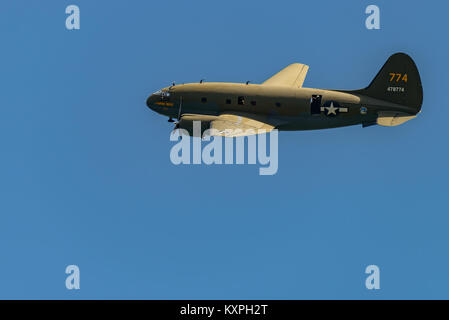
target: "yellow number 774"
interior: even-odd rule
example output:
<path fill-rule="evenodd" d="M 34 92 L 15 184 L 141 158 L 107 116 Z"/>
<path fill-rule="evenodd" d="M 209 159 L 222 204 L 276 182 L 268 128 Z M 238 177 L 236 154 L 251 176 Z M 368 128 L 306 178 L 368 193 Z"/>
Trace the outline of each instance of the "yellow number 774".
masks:
<path fill-rule="evenodd" d="M 407 82 L 407 76 L 406 72 L 402 77 L 402 74 L 400 73 L 389 73 L 389 74 L 391 77 L 389 81 L 392 82 L 395 78 L 396 76 L 396 82 L 402 81 Z"/>

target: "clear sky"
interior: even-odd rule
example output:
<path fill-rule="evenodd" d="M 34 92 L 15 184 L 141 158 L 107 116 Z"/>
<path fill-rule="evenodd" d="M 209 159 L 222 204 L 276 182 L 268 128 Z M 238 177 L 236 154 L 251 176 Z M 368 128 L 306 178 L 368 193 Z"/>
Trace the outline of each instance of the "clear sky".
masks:
<path fill-rule="evenodd" d="M 8 0 L 0 2 L 0 88 L 0 298 L 9 298 L 268 299 L 335 299 L 449 298 L 449 288 L 448 135 L 449 48 L 446 36 L 448 4 L 444 1 L 136 1 L 38 1 Z M 424 103 L 419 117 L 399 127 L 350 127 L 317 131 L 279 132 L 279 170 L 275 176 L 258 176 L 258 166 L 174 165 L 169 160 L 171 123 L 145 106 L 146 96 L 171 83 L 205 80 L 260 83 L 293 61 L 311 66 L 304 87 L 354 89 L 366 86 L 391 54 L 405 51 L 417 62 L 424 89 Z M 366 290 L 364 268 L 372 263 L 381 267 L 380 291 Z M 65 27 L 65 7 L 76 3 L 81 11 L 81 30 L 68 31 Z M 370 4 L 377 4 L 381 11 L 381 30 L 365 29 L 365 7 Z M 66 290 L 65 266 L 77 264 L 81 271 L 81 290 Z"/>

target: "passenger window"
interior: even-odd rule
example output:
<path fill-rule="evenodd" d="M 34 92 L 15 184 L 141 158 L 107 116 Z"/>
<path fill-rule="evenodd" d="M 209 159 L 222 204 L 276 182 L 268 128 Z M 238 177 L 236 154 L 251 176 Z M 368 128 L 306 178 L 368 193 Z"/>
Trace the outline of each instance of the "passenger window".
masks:
<path fill-rule="evenodd" d="M 231 99 L 226 99 L 226 104 L 231 104 Z"/>
<path fill-rule="evenodd" d="M 239 96 L 238 99 L 238 104 L 240 105 L 244 105 L 245 101 L 243 96 Z"/>
<path fill-rule="evenodd" d="M 276 105 L 275 103 L 276 107 L 280 107 L 281 105 L 281 103 L 277 102 L 276 101 Z"/>
<path fill-rule="evenodd" d="M 202 97 L 201 100 L 202 103 L 206 103 L 207 102 L 207 98 L 206 97 Z"/>

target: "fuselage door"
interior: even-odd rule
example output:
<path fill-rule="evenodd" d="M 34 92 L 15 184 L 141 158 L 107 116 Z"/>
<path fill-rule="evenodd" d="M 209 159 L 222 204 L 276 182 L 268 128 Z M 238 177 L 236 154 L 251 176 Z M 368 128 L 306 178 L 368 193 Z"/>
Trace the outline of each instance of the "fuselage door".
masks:
<path fill-rule="evenodd" d="M 319 115 L 321 111 L 321 103 L 322 95 L 312 95 L 310 102 L 310 109 L 311 115 Z"/>

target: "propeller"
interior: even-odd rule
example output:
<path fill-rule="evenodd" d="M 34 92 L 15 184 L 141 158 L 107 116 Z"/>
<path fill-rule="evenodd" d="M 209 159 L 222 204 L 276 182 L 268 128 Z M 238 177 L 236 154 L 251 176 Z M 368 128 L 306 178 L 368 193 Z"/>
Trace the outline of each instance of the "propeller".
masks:
<path fill-rule="evenodd" d="M 177 121 L 174 122 L 175 126 L 174 125 L 174 130 L 178 129 L 179 128 L 179 124 L 181 116 L 182 106 L 182 96 L 180 96 L 180 103 L 178 111 Z"/>

